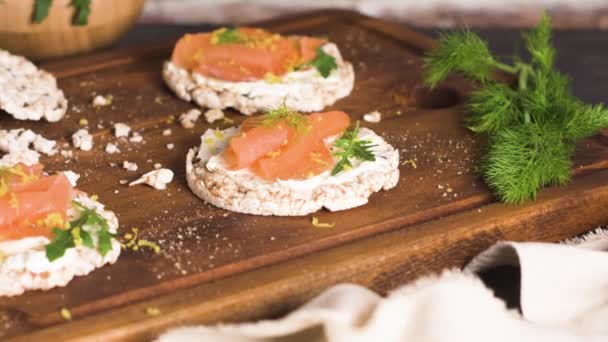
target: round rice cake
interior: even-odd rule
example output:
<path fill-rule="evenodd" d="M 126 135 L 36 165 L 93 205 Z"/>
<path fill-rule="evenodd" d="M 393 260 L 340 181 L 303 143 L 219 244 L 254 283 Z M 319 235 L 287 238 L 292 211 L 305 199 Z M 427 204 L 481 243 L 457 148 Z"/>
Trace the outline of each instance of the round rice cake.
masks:
<path fill-rule="evenodd" d="M 49 73 L 38 68 L 24 57 L 13 55 L 4 50 L 0 49 L 0 109 L 20 120 L 39 120 L 44 119 L 50 122 L 57 122 L 65 115 L 67 108 L 67 101 L 62 91 L 58 89 L 56 79 Z"/>
<path fill-rule="evenodd" d="M 0 252 L 2 256 L 0 263 L 0 296 L 13 296 L 22 294 L 26 291 L 33 290 L 45 290 L 60 286 L 64 286 L 77 276 L 83 276 L 102 266 L 115 263 L 120 255 L 121 249 L 120 243 L 116 239 L 112 239 L 112 249 L 103 257 L 98 250 L 81 245 L 68 249 L 63 256 L 53 261 L 48 261 L 44 247 L 51 241 L 45 237 L 30 237 L 19 240 L 0 242 Z M 79 195 L 74 199 L 86 208 L 93 209 L 108 222 L 109 232 L 116 233 L 118 228 L 118 221 L 116 216 L 112 211 L 106 210 L 102 204 L 84 195 Z M 72 209 L 67 215 L 72 217 L 76 214 Z M 94 240 L 97 241 L 95 234 L 91 234 Z"/>
<path fill-rule="evenodd" d="M 215 206 L 236 212 L 259 215 L 294 216 L 302 216 L 325 208 L 331 211 L 336 211 L 348 209 L 366 204 L 371 194 L 381 190 L 389 190 L 397 185 L 399 178 L 399 152 L 370 129 L 360 128 L 359 138 L 371 141 L 373 145 L 372 150 L 375 156 L 375 161 L 352 161 L 353 167 L 333 176 L 329 170 L 316 176 L 303 180 L 279 180 L 272 182 L 263 180 L 246 169 L 238 170 L 228 170 L 220 154 L 227 146 L 230 138 L 240 131 L 233 127 L 222 131 L 208 129 L 201 138 L 202 142 L 200 147 L 191 149 L 187 155 L 186 167 L 187 181 L 190 188 L 198 197 Z M 332 139 L 328 139 L 326 143 L 331 145 Z"/>
<path fill-rule="evenodd" d="M 328 77 L 321 76 L 315 68 L 290 72 L 282 76 L 271 79 L 246 82 L 233 82 L 211 78 L 179 67 L 170 61 L 164 62 L 163 78 L 170 89 L 182 100 L 195 103 L 202 107 L 222 109 L 231 107 L 247 115 L 269 108 L 278 107 L 283 104 L 292 109 L 302 112 L 308 112 L 319 111 L 351 93 L 354 85 L 354 72 L 352 64 L 343 59 L 337 46 L 333 43 L 326 43 L 321 47 L 325 52 L 335 58 L 338 67 L 332 71 Z"/>

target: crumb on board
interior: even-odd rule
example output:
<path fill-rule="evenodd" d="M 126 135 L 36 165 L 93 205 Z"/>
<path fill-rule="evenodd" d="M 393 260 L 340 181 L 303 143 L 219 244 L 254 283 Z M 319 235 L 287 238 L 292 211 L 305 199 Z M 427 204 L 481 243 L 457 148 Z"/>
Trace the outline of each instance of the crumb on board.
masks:
<path fill-rule="evenodd" d="M 194 127 L 196 122 L 202 114 L 202 112 L 198 109 L 192 109 L 180 115 L 179 118 L 180 123 L 183 128 L 189 129 Z"/>
<path fill-rule="evenodd" d="M 140 184 L 146 184 L 158 190 L 165 190 L 167 184 L 173 180 L 174 174 L 172 170 L 164 168 L 160 168 L 149 172 L 143 175 L 138 179 L 130 183 L 129 186 L 132 186 Z"/>
<path fill-rule="evenodd" d="M 93 98 L 92 103 L 93 106 L 96 107 L 108 106 L 112 104 L 113 100 L 113 96 L 111 95 L 104 96 L 100 95 L 98 95 Z"/>
<path fill-rule="evenodd" d="M 224 119 L 224 113 L 221 109 L 215 108 L 207 110 L 204 114 L 205 119 L 208 123 L 212 123 L 219 120 Z"/>
<path fill-rule="evenodd" d="M 123 168 L 130 172 L 134 172 L 138 170 L 138 166 L 136 163 L 127 161 L 124 161 L 123 164 Z"/>
<path fill-rule="evenodd" d="M 382 119 L 382 114 L 378 111 L 373 111 L 373 112 L 365 114 L 363 117 L 363 120 L 367 122 L 374 123 L 379 123 Z"/>
<path fill-rule="evenodd" d="M 170 129 L 166 129 L 162 131 L 162 135 L 165 136 L 170 136 L 172 134 L 172 130 Z"/>
<path fill-rule="evenodd" d="M 166 145 L 166 148 L 170 150 L 173 150 L 175 146 L 173 143 L 170 143 Z"/>
<path fill-rule="evenodd" d="M 107 143 L 105 147 L 105 152 L 109 154 L 121 153 L 120 152 L 120 151 L 116 145 L 112 143 Z"/>
<path fill-rule="evenodd" d="M 128 137 L 131 130 L 131 127 L 126 124 L 122 123 L 115 123 L 114 126 L 114 133 L 115 137 L 119 138 L 122 137 Z"/>
<path fill-rule="evenodd" d="M 74 147 L 84 151 L 90 151 L 93 147 L 93 138 L 91 134 L 89 134 L 89 131 L 83 128 L 76 131 L 72 136 L 72 142 Z"/>

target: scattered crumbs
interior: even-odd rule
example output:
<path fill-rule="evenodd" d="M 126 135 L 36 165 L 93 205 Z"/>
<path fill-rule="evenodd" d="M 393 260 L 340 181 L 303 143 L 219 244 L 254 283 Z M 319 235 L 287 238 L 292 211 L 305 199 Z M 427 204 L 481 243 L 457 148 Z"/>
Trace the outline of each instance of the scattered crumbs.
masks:
<path fill-rule="evenodd" d="M 128 180 L 124 180 L 123 178 L 123 180 L 119 180 L 119 183 L 122 185 L 124 185 L 128 183 Z"/>
<path fill-rule="evenodd" d="M 99 200 L 99 196 L 95 194 L 94 194 L 90 196 L 90 199 L 94 201 L 98 201 Z"/>
<path fill-rule="evenodd" d="M 79 125 L 83 126 L 87 126 L 89 123 L 87 119 L 85 118 L 81 118 L 79 121 Z"/>
<path fill-rule="evenodd" d="M 453 191 L 453 189 L 449 187 L 446 189 L 447 193 L 452 193 Z"/>
<path fill-rule="evenodd" d="M 79 149 L 83 151 L 90 151 L 93 147 L 93 138 L 86 129 L 79 129 L 79 130 L 75 132 L 72 136 L 72 142 L 74 147 Z"/>
<path fill-rule="evenodd" d="M 118 194 L 119 192 L 119 191 L 117 188 L 115 191 L 114 189 L 114 194 Z"/>
<path fill-rule="evenodd" d="M 136 131 L 130 139 L 129 137 L 129 140 L 130 142 L 139 143 L 143 141 L 143 137 L 138 133 Z"/>
<path fill-rule="evenodd" d="M 373 112 L 366 114 L 363 116 L 363 120 L 367 122 L 374 123 L 379 123 L 382 119 L 382 114 L 378 111 L 373 111 Z"/>
<path fill-rule="evenodd" d="M 172 143 L 170 143 L 166 145 L 166 148 L 170 150 L 174 149 L 175 145 Z"/>
<path fill-rule="evenodd" d="M 112 104 L 113 100 L 113 96 L 111 95 L 104 96 L 98 95 L 93 98 L 92 105 L 95 107 L 107 106 Z"/>
<path fill-rule="evenodd" d="M 398 116 L 401 116 L 403 114 L 401 110 L 398 110 L 394 113 Z"/>
<path fill-rule="evenodd" d="M 224 119 L 224 113 L 221 109 L 215 108 L 211 109 L 210 109 L 203 114 L 205 118 L 208 123 L 212 123 L 219 120 Z"/>
<path fill-rule="evenodd" d="M 114 162 L 110 162 L 109 165 L 111 167 L 115 167 L 118 165 Z"/>
<path fill-rule="evenodd" d="M 64 307 L 65 308 L 61 308 L 60 313 L 61 317 L 65 320 L 67 321 L 71 321 L 72 319 L 72 315 L 70 311 L 66 308 Z"/>
<path fill-rule="evenodd" d="M 130 172 L 134 172 L 138 170 L 138 166 L 136 163 L 127 161 L 124 161 L 123 164 L 123 168 Z"/>
<path fill-rule="evenodd" d="M 330 223 L 324 223 L 320 222 L 318 218 L 313 216 L 311 222 L 313 226 L 321 228 L 330 228 L 335 226 L 335 224 L 334 222 Z"/>
<path fill-rule="evenodd" d="M 107 143 L 105 148 L 105 152 L 109 154 L 121 153 L 120 152 L 120 151 L 116 145 L 112 143 Z"/>
<path fill-rule="evenodd" d="M 175 122 L 175 116 L 173 115 L 169 115 L 165 122 L 168 124 L 171 124 Z"/>
<path fill-rule="evenodd" d="M 192 109 L 180 115 L 179 118 L 180 123 L 183 128 L 190 129 L 194 127 L 196 122 L 202 114 L 202 112 L 198 109 Z"/>
<path fill-rule="evenodd" d="M 160 163 L 156 163 L 152 166 L 157 170 L 159 169 L 162 168 L 162 164 Z"/>
<path fill-rule="evenodd" d="M 155 307 L 149 307 L 145 309 L 145 313 L 150 316 L 157 316 L 161 314 L 161 312 L 159 308 Z"/>
<path fill-rule="evenodd" d="M 439 189 L 444 189 L 444 187 L 442 185 L 438 184 L 437 187 Z"/>
<path fill-rule="evenodd" d="M 165 190 L 167 184 L 173 180 L 174 175 L 173 171 L 169 169 L 165 169 L 161 168 L 149 172 L 143 175 L 138 179 L 130 183 L 129 186 L 132 186 L 140 184 L 146 184 L 158 190 Z"/>
<path fill-rule="evenodd" d="M 114 131 L 115 137 L 119 138 L 122 137 L 128 137 L 129 134 L 131 130 L 131 127 L 126 124 L 122 123 L 115 123 L 114 126 Z"/>
<path fill-rule="evenodd" d="M 163 129 L 162 135 L 165 136 L 170 136 L 172 134 L 172 130 L 170 129 L 165 129 L 164 131 Z"/>
<path fill-rule="evenodd" d="M 69 150 L 62 150 L 61 149 L 60 154 L 63 158 L 69 159 L 73 158 L 73 151 Z"/>
<path fill-rule="evenodd" d="M 157 95 L 154 99 L 154 102 L 157 104 L 163 104 L 163 100 L 162 97 L 158 96 Z"/>

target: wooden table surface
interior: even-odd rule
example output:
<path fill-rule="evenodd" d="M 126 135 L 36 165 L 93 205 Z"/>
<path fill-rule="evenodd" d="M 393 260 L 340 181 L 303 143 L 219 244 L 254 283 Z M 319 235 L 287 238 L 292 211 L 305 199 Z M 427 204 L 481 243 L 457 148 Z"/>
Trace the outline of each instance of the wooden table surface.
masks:
<path fill-rule="evenodd" d="M 576 178 L 570 186 L 545 190 L 536 202 L 521 206 L 506 206 L 494 202 L 480 183 L 475 190 L 458 183 L 464 190 L 461 198 L 437 211 L 429 210 L 429 223 L 420 217 L 409 223 L 398 221 L 409 228 L 390 231 L 387 226 L 398 222 L 394 220 L 371 226 L 372 230 L 361 230 L 360 240 L 354 241 L 355 234 L 345 235 L 341 245 L 296 255 L 288 261 L 240 273 L 212 274 L 207 282 L 175 291 L 177 285 L 168 284 L 162 294 L 155 298 L 146 295 L 138 299 L 129 295 L 130 301 L 117 295 L 105 301 L 98 298 L 90 305 L 80 305 L 75 314 L 83 314 L 83 318 L 69 323 L 61 322 L 55 306 L 59 297 L 46 293 L 33 293 L 24 301 L 18 298 L 2 301 L 5 307 L 14 307 L 29 313 L 32 319 L 24 321 L 35 325 L 18 328 L 22 332 L 30 332 L 22 340 L 43 340 L 93 338 L 98 340 L 127 339 L 139 340 L 152 337 L 167 327 L 178 324 L 229 321 L 266 317 L 283 313 L 336 282 L 349 281 L 361 283 L 383 293 L 415 277 L 447 267 L 459 267 L 475 254 L 500 239 L 555 241 L 583 231 L 595 225 L 608 223 L 608 158 L 607 138 L 598 136 L 583 142 L 577 155 Z M 459 123 L 461 114 L 452 107 L 439 118 L 440 112 L 418 112 L 411 117 L 403 117 L 399 121 L 416 131 L 419 119 L 421 134 L 428 128 L 442 137 L 463 138 L 464 131 Z M 134 90 L 138 81 L 147 81 L 141 91 L 152 97 L 159 91 L 166 91 L 153 75 L 149 66 L 156 66 L 159 56 L 151 55 L 152 60 L 143 59 L 144 53 L 137 59 L 118 59 L 117 70 L 126 70 L 139 77 L 125 79 L 125 96 Z M 117 44 L 121 47 L 145 44 L 149 47 L 188 32 L 208 29 L 209 27 L 174 27 L 138 26 Z M 85 97 L 77 87 L 79 78 L 93 77 L 98 72 L 86 57 L 72 64 L 59 62 L 49 64 L 50 70 L 60 74 L 73 98 L 84 103 Z M 560 64 L 566 72 L 575 65 L 577 71 L 586 70 L 591 53 L 583 50 L 597 44 L 566 32 L 558 34 L 558 49 L 570 52 L 574 62 Z M 428 40 L 417 38 L 396 26 L 372 21 L 346 13 L 345 23 L 355 22 L 367 27 L 380 26 L 385 44 L 406 43 L 398 46 L 409 46 L 407 39 L 417 40 L 423 46 L 428 46 Z M 603 76 L 598 70 L 577 78 L 584 79 L 588 87 L 575 82 L 576 93 L 585 100 L 596 102 L 602 99 L 595 86 L 599 86 Z M 484 32 L 499 53 L 507 53 L 515 36 L 514 32 Z M 78 304 L 77 299 L 84 298 L 78 291 L 78 284 L 89 289 L 93 276 L 57 292 Z M 358 113 L 357 98 L 353 97 L 341 105 Z M 167 109 L 180 110 L 185 104 L 167 99 Z M 145 115 L 151 120 L 164 113 L 145 107 Z M 161 308 L 161 316 L 151 317 L 145 313 L 148 307 Z M 375 91 L 384 88 L 364 79 L 363 85 Z M 118 76 L 110 69 L 102 81 L 108 83 Z M 125 270 L 125 287 L 136 285 Z M 575 46 L 570 47 L 561 45 L 562 34 Z M 389 133 L 394 128 L 388 123 L 377 126 Z M 424 174 L 424 169 L 410 170 L 410 177 Z M 122 265 L 139 261 L 126 256 Z M 402 198 L 410 202 L 418 190 L 412 187 L 413 195 Z M 577 59 L 572 51 L 585 55 L 588 59 Z M 403 80 L 389 80 L 391 84 L 402 85 Z M 385 64 L 373 64 L 382 71 Z M 103 288 L 109 294 L 117 289 Z M 37 307 L 38 303 L 46 303 L 48 307 Z M 120 56 L 109 54 L 104 56 L 115 58 Z M 58 126 L 68 128 L 70 122 Z M 103 113 L 111 117 L 117 113 Z M 122 280 L 112 277 L 114 283 Z M 163 45 L 158 49 L 165 54 Z M 419 203 L 424 198 L 420 192 Z"/>

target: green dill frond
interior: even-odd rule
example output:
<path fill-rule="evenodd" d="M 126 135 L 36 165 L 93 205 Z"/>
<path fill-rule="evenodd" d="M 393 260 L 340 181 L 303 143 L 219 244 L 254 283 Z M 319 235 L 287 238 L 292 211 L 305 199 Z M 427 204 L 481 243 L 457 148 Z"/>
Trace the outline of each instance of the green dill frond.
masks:
<path fill-rule="evenodd" d="M 273 108 L 267 108 L 264 113 L 260 118 L 260 124 L 266 126 L 275 126 L 280 122 L 284 122 L 288 125 L 295 129 L 299 132 L 308 130 L 311 125 L 310 120 L 304 115 L 296 111 L 289 108 L 283 103 L 281 106 Z"/>
<path fill-rule="evenodd" d="M 473 92 L 467 104 L 471 116 L 467 120 L 467 125 L 469 129 L 477 133 L 488 132 L 494 132 L 508 127 L 523 117 L 518 102 L 518 96 L 517 92 L 507 85 L 495 83 L 497 84 L 490 84 Z"/>
<path fill-rule="evenodd" d="M 527 200 L 535 199 L 537 193 L 540 188 L 546 185 L 567 183 L 570 179 L 571 157 L 574 150 L 574 144 L 565 142 L 560 128 L 551 125 L 543 126 L 536 124 L 531 123 L 501 130 L 492 138 L 488 153 L 484 161 L 483 168 L 484 177 L 488 185 L 495 190 L 501 200 L 507 203 L 519 204 Z"/>
<path fill-rule="evenodd" d="M 425 83 L 431 87 L 434 87 L 452 73 L 460 73 L 471 79 L 483 82 L 490 80 L 496 63 L 488 48 L 487 43 L 474 33 L 465 30 L 461 32 L 444 34 L 440 38 L 439 43 L 439 47 L 428 53 L 424 60 L 425 64 L 424 77 Z"/>
<path fill-rule="evenodd" d="M 540 22 L 532 31 L 522 34 L 526 47 L 532 58 L 532 62 L 542 69 L 547 70 L 553 69 L 554 65 L 555 54 L 556 54 L 551 42 L 551 18 L 544 12 Z"/>
<path fill-rule="evenodd" d="M 566 125 L 566 134 L 569 139 L 576 140 L 593 135 L 603 128 L 608 127 L 608 110 L 602 105 L 586 105 L 582 103 L 577 103 L 578 110 L 575 110 Z"/>
<path fill-rule="evenodd" d="M 370 140 L 359 140 L 359 129 L 360 131 L 359 121 L 357 121 L 353 129 L 345 131 L 339 139 L 335 141 L 334 145 L 336 149 L 333 155 L 339 159 L 331 172 L 331 176 L 336 175 L 345 170 L 351 169 L 352 167 L 351 159 L 357 159 L 363 161 L 375 161 L 375 156 L 371 148 L 375 146 Z"/>

